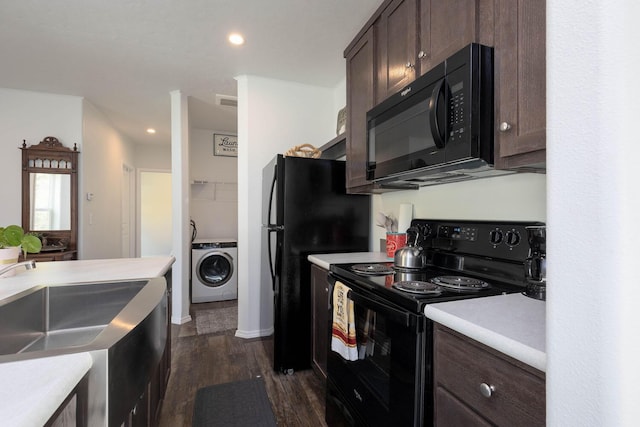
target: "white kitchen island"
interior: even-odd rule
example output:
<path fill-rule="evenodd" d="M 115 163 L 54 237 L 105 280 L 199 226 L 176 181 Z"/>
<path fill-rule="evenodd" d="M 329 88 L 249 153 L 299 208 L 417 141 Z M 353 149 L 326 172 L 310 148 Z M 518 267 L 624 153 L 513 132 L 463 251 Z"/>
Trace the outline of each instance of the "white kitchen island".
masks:
<path fill-rule="evenodd" d="M 57 356 L 0 363 L 0 420 L 10 426 L 28 426 L 43 425 L 55 412 L 72 390 L 91 368 L 93 364 L 92 356 L 88 353 L 77 353 Z M 144 279 L 162 276 L 169 271 L 175 261 L 175 257 L 150 257 L 143 258 L 65 261 L 37 263 L 36 268 L 31 270 L 17 269 L 15 276 L 0 279 L 0 304 L 10 301 L 20 294 L 36 286 L 60 285 L 79 283 L 94 283 L 115 281 Z"/>
<path fill-rule="evenodd" d="M 38 285 L 48 285 L 126 280 L 142 279 L 163 276 L 171 267 L 175 260 L 171 255 L 167 257 L 155 257 L 68 261 L 46 262 L 36 263 L 36 269 L 26 270 L 22 267 L 16 269 L 16 275 L 12 277 L 0 278 L 0 303 L 7 298 Z"/>

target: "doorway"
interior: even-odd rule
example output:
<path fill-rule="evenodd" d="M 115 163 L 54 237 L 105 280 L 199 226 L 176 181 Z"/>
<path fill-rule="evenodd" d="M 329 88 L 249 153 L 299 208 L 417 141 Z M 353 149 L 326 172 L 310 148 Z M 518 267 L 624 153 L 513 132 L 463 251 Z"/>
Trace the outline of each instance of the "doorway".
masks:
<path fill-rule="evenodd" d="M 167 256 L 172 254 L 172 189 L 171 182 L 172 176 L 170 171 L 146 170 L 139 170 L 140 189 L 139 226 L 139 257 L 152 256 Z"/>

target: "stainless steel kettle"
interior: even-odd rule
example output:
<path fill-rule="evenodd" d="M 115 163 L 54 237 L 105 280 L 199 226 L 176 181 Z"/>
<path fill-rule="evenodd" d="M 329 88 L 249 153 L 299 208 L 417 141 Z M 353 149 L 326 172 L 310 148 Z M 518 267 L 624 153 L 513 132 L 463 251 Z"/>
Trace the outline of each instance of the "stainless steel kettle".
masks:
<path fill-rule="evenodd" d="M 410 227 L 407 231 L 408 236 L 407 240 L 408 242 L 407 246 L 396 250 L 394 257 L 394 266 L 399 269 L 406 270 L 415 270 L 424 268 L 426 265 L 426 256 L 424 250 L 418 243 L 419 237 L 419 233 L 418 229 L 414 227 Z"/>
<path fill-rule="evenodd" d="M 525 278 L 527 282 L 527 287 L 525 295 L 537 299 L 546 300 L 546 226 L 531 226 L 527 228 L 529 248 L 529 255 L 525 261 L 524 265 L 525 271 Z"/>

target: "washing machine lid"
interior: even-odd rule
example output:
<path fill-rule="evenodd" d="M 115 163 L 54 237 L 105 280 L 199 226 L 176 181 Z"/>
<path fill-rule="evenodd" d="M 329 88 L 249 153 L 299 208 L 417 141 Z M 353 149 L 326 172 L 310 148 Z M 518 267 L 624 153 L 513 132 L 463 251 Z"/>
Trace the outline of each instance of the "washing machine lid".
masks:
<path fill-rule="evenodd" d="M 220 248 L 224 248 L 237 247 L 237 239 L 231 238 L 197 238 L 192 243 L 192 249 L 199 249 Z"/>

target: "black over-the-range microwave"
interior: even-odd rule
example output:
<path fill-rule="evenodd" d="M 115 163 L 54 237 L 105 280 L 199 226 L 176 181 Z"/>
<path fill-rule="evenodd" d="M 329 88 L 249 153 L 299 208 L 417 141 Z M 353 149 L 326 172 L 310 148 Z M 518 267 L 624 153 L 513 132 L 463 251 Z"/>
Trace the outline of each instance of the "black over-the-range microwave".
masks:
<path fill-rule="evenodd" d="M 493 131 L 494 103 L 493 48 L 473 43 L 457 52 L 372 109 L 367 114 L 367 178 L 385 187 L 410 188 L 512 173 L 493 169 L 494 146 Z"/>

